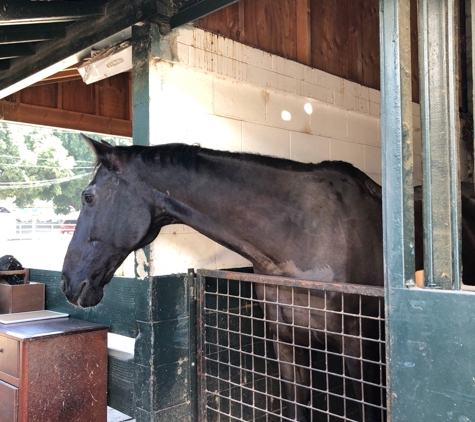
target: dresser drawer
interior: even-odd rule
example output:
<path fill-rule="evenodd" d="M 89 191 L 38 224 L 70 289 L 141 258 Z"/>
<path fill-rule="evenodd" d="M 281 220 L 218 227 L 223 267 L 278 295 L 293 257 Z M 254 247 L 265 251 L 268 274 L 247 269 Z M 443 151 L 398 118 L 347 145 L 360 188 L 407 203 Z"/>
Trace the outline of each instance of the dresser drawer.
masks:
<path fill-rule="evenodd" d="M 19 377 L 19 362 L 20 344 L 17 340 L 5 337 L 0 337 L 0 371 L 10 375 L 17 378 Z"/>
<path fill-rule="evenodd" d="M 0 420 L 3 422 L 17 422 L 18 418 L 18 389 L 4 382 L 0 381 Z"/>

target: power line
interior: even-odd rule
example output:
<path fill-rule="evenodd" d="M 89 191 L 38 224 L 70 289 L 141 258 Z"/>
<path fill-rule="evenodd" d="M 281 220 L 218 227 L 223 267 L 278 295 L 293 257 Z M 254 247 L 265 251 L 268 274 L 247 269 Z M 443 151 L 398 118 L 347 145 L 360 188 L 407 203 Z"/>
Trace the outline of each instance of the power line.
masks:
<path fill-rule="evenodd" d="M 64 178 L 37 181 L 17 182 L 0 182 L 0 190 L 15 189 L 27 189 L 40 187 L 63 183 L 79 179 L 84 177 L 90 175 L 90 173 L 84 173 L 86 174 L 77 175 Z"/>
<path fill-rule="evenodd" d="M 24 164 L 17 164 L 1 163 L 0 161 L 0 166 L 15 167 L 37 168 L 56 169 L 62 169 L 66 170 L 75 169 L 92 169 L 95 167 L 93 166 L 86 166 L 88 167 L 80 166 L 67 167 L 53 166 L 32 165 Z"/>

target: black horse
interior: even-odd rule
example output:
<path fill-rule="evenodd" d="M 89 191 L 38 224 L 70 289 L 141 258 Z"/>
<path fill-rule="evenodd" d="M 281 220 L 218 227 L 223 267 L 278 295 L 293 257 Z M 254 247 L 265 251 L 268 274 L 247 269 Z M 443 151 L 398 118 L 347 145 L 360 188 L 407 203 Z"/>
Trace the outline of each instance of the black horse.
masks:
<path fill-rule="evenodd" d="M 173 144 L 150 147 L 116 147 L 84 137 L 97 156 L 97 168 L 94 179 L 82 194 L 82 209 L 63 266 L 61 288 L 70 302 L 81 307 L 95 306 L 102 299 L 104 286 L 110 281 L 115 271 L 131 251 L 144 247 L 155 239 L 163 226 L 178 223 L 186 224 L 251 261 L 256 273 L 332 282 L 356 283 L 383 286 L 382 221 L 381 187 L 362 172 L 345 162 L 324 162 L 315 165 L 249 154 L 224 152 L 179 144 Z M 286 406 L 285 415 L 290 420 L 308 421 L 304 407 L 309 400 L 309 388 L 294 388 L 295 383 L 304 386 L 309 384 L 308 330 L 280 326 L 279 339 L 285 342 L 274 342 L 284 383 L 286 398 L 295 401 L 303 406 Z M 375 408 L 380 404 L 378 384 L 380 373 L 370 367 L 364 373 L 366 387 L 355 388 L 357 397 L 370 404 L 361 408 L 366 421 L 381 420 L 381 412 Z M 347 357 L 345 361 L 350 377 L 361 380 L 361 364 L 357 357 L 374 355 L 374 350 L 360 350 L 359 340 L 348 337 L 342 345 L 341 336 L 330 336 L 333 346 Z M 333 326 L 334 332 L 351 333 L 359 328 L 349 325 L 341 328 L 341 317 L 336 314 L 327 318 L 326 327 Z M 321 315 L 304 313 L 294 316 L 295 320 L 310 318 L 312 328 L 325 329 Z M 267 320 L 279 322 L 285 316 L 277 307 L 266 306 Z M 378 315 L 378 303 L 368 300 L 363 311 L 367 315 Z M 277 300 L 277 290 L 267 287 L 265 294 L 268 302 Z M 308 293 L 297 289 L 293 300 L 306 302 Z M 339 299 L 335 296 L 334 303 L 327 299 L 326 309 L 339 309 Z M 346 303 L 349 312 L 358 313 L 358 301 Z M 362 327 L 363 335 L 372 338 L 371 327 Z M 312 300 L 322 303 L 323 297 L 312 293 Z M 259 285 L 255 292 L 260 299 L 265 295 Z M 312 330 L 312 340 L 319 341 L 318 330 Z M 298 363 L 297 370 L 285 362 Z M 287 300 L 280 289 L 279 300 Z M 298 326 L 310 326 L 304 321 L 299 321 Z"/>

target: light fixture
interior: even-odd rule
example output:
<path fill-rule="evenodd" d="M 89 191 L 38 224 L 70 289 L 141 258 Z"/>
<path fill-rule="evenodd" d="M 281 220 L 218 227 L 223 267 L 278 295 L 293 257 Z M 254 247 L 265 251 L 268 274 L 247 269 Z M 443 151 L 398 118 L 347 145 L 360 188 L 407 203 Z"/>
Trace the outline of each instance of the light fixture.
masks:
<path fill-rule="evenodd" d="M 132 69 L 132 47 L 130 41 L 125 41 L 110 47 L 95 54 L 92 59 L 87 61 L 77 68 L 85 84 L 90 84 L 98 81 Z"/>

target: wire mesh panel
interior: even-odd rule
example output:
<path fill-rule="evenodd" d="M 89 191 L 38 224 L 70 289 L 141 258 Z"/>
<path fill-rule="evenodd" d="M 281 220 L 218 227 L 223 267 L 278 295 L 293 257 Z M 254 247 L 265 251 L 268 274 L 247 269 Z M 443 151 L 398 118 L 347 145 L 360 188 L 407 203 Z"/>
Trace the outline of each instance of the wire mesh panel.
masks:
<path fill-rule="evenodd" d="M 202 421 L 285 421 L 289 420 L 310 421 L 385 421 L 384 309 L 382 288 L 378 287 L 296 280 L 231 272 L 199 270 L 198 275 L 198 313 L 200 346 L 198 350 L 199 414 Z"/>

